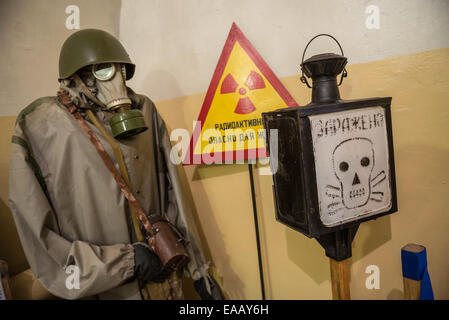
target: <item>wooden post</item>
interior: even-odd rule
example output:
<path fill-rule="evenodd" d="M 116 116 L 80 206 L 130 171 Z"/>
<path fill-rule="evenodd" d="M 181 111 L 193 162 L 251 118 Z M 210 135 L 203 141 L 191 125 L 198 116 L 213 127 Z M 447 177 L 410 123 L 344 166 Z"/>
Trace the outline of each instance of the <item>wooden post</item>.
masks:
<path fill-rule="evenodd" d="M 350 300 L 350 267 L 351 257 L 341 261 L 337 261 L 331 258 L 330 259 L 331 278 L 332 288 L 332 294 L 333 300 Z"/>
<path fill-rule="evenodd" d="M 407 300 L 419 300 L 420 298 L 421 285 L 421 281 L 414 280 L 404 277 L 403 276 L 404 295 L 404 299 Z"/>
<path fill-rule="evenodd" d="M 403 276 L 404 295 L 404 299 L 407 300 L 419 300 L 420 298 L 421 286 L 421 281 L 419 280 L 414 280 Z M 414 244 L 408 244 L 402 248 L 403 251 L 410 252 L 416 254 L 417 254 L 425 250 L 425 247 L 420 245 Z M 416 268 L 419 268 L 418 264 L 416 264 Z"/>

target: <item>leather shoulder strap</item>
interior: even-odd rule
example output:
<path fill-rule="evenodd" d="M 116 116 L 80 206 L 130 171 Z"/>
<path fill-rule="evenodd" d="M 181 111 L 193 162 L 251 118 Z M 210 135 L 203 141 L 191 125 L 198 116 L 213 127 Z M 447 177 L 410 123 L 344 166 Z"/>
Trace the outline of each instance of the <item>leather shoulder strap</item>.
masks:
<path fill-rule="evenodd" d="M 139 220 L 144 227 L 147 233 L 147 238 L 151 237 L 156 232 L 149 221 L 144 212 L 119 172 L 116 168 L 112 160 L 105 150 L 99 139 L 87 124 L 68 95 L 64 90 L 61 90 L 57 93 L 60 100 L 75 118 L 94 146 L 120 188 L 124 195 L 136 212 Z"/>

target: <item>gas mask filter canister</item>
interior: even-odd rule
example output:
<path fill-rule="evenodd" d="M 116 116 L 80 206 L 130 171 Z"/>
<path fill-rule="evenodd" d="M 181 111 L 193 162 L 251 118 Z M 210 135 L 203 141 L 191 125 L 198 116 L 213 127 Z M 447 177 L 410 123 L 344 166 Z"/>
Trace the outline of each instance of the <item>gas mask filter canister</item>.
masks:
<path fill-rule="evenodd" d="M 101 63 L 92 66 L 92 73 L 96 79 L 96 85 L 98 90 L 97 97 L 106 107 L 110 111 L 116 113 L 109 121 L 114 138 L 126 138 L 140 133 L 148 129 L 145 123 L 142 112 L 139 110 L 131 108 L 132 100 L 128 97 L 125 83 L 126 75 L 125 66 L 117 63 Z"/>

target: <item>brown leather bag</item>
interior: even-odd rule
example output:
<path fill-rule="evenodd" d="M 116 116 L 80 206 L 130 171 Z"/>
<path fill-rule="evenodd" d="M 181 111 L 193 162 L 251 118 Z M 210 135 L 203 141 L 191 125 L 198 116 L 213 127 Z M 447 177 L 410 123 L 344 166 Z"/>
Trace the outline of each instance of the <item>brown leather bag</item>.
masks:
<path fill-rule="evenodd" d="M 184 245 L 185 240 L 175 226 L 158 215 L 150 215 L 149 218 L 153 227 L 157 231 L 153 236 L 148 238 L 148 242 L 160 259 L 165 268 L 168 268 L 168 271 L 173 270 L 177 270 L 185 266 L 189 261 Z"/>
<path fill-rule="evenodd" d="M 146 237 L 149 245 L 155 252 L 164 266 L 164 272 L 170 273 L 185 266 L 190 260 L 184 245 L 185 240 L 175 226 L 168 221 L 164 219 L 159 215 L 150 215 L 152 222 L 148 219 L 143 210 L 130 190 L 101 143 L 95 133 L 91 130 L 66 92 L 60 89 L 58 96 L 63 104 L 65 105 L 78 122 L 80 126 L 88 136 L 102 159 L 114 178 L 126 198 L 135 211 L 139 220 L 143 226 L 146 232 Z"/>

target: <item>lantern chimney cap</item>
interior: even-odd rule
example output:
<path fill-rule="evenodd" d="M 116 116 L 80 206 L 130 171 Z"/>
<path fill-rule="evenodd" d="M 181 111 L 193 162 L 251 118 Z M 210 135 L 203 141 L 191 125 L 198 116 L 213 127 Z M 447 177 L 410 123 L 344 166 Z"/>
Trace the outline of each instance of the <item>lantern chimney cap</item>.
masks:
<path fill-rule="evenodd" d="M 302 63 L 301 64 L 301 69 L 305 75 L 309 78 L 315 78 L 321 76 L 336 76 L 341 73 L 344 69 L 347 63 L 347 58 L 341 55 L 333 53 L 325 53 L 321 54 L 315 55 L 309 58 Z"/>

